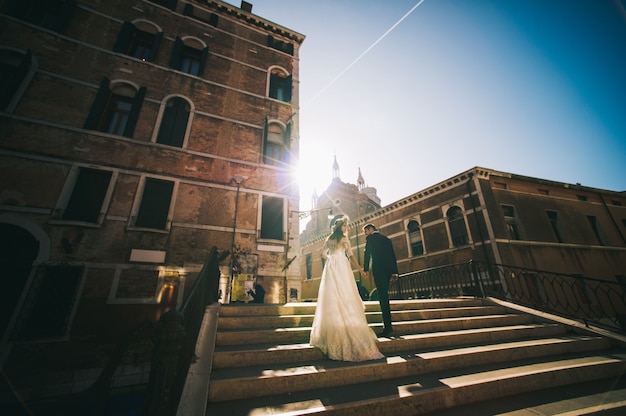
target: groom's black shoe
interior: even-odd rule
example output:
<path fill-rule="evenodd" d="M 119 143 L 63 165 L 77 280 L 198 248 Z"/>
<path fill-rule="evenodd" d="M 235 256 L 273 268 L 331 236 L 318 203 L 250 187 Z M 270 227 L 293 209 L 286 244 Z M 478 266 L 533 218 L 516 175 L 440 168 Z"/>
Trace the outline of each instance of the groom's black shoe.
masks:
<path fill-rule="evenodd" d="M 386 337 L 390 336 L 393 332 L 393 329 L 391 328 L 385 328 L 379 333 L 379 337 Z"/>

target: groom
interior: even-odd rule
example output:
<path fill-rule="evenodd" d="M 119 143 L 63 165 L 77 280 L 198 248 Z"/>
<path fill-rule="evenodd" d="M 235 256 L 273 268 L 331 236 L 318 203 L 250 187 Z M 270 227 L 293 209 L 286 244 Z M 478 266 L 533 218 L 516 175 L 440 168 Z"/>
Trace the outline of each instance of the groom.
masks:
<path fill-rule="evenodd" d="M 388 289 L 390 281 L 398 279 L 398 274 L 397 263 L 395 253 L 390 239 L 379 233 L 376 227 L 372 224 L 368 222 L 363 228 L 366 238 L 363 267 L 366 274 L 369 270 L 371 258 L 372 262 L 372 272 L 379 296 L 379 300 L 383 319 L 384 327 L 378 336 L 387 337 L 393 333 L 390 308 Z"/>

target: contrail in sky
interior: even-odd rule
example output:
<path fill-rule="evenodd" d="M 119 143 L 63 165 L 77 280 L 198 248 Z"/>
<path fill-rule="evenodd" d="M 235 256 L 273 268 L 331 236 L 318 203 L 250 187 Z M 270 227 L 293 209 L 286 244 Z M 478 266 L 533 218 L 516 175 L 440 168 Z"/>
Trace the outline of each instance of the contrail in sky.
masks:
<path fill-rule="evenodd" d="M 309 101 L 309 104 L 320 96 L 346 72 L 353 66 L 381 41 L 405 19 L 418 7 L 426 0 L 420 0 L 402 17 L 371 45 L 363 52 L 351 63 L 323 88 Z"/>

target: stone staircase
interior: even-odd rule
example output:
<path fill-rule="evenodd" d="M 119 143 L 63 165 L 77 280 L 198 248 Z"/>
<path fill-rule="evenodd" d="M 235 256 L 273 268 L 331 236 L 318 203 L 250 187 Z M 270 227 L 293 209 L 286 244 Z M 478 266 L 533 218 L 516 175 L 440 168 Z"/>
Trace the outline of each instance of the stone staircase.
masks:
<path fill-rule="evenodd" d="M 593 414 L 590 409 L 626 414 L 626 344 L 608 337 L 577 329 L 573 326 L 548 320 L 484 299 L 461 298 L 455 299 L 391 301 L 395 335 L 391 338 L 379 338 L 379 348 L 386 359 L 355 363 L 331 361 L 307 343 L 316 303 L 290 303 L 282 305 L 222 305 L 218 307 L 214 346 L 210 343 L 206 414 L 238 416 L 318 414 L 347 415 L 413 415 L 436 414 L 489 414 L 485 406 L 501 401 L 501 413 L 528 408 L 534 394 L 547 395 L 549 403 L 561 403 L 562 414 Z M 378 302 L 365 302 L 368 322 L 377 333 L 382 327 Z M 184 397 L 183 401 L 199 400 L 197 395 Z M 553 406 L 546 414 L 556 414 Z M 462 408 L 462 413 L 453 412 Z"/>

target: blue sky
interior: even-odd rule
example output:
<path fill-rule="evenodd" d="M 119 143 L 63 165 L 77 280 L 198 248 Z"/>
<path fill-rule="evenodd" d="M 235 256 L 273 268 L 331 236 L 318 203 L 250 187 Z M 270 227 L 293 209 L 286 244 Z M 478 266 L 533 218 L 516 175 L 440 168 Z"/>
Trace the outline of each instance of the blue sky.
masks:
<path fill-rule="evenodd" d="M 477 165 L 522 175 L 618 191 L 626 191 L 626 0 L 251 0 L 253 13 L 307 36 L 300 50 L 300 145 L 301 209 L 309 209 L 312 191 L 323 192 L 331 182 L 333 156 L 337 156 L 343 182 L 356 183 L 359 166 L 368 186 L 376 188 L 384 206 Z M 239 1 L 228 1 L 239 7 Z"/>

